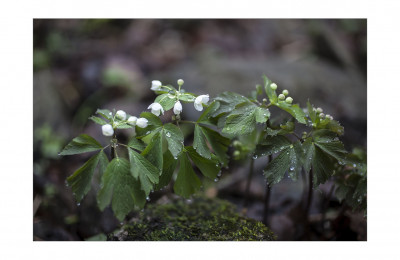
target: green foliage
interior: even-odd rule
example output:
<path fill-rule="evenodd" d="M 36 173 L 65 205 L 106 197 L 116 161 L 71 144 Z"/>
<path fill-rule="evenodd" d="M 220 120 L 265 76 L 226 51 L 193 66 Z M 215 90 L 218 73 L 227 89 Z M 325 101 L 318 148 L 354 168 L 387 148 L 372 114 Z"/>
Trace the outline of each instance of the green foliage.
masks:
<path fill-rule="evenodd" d="M 95 170 L 100 160 L 101 162 L 100 171 L 102 172 L 103 167 L 109 162 L 102 149 L 100 152 L 93 156 L 81 167 L 77 170 L 70 176 L 66 179 L 68 184 L 71 188 L 77 202 L 80 202 L 83 198 L 89 191 L 91 187 L 91 181 Z"/>
<path fill-rule="evenodd" d="M 167 204 L 159 205 L 151 205 L 138 215 L 137 220 L 124 225 L 121 230 L 108 235 L 108 240 L 125 241 L 271 241 L 276 240 L 276 236 L 263 223 L 247 218 L 243 217 L 238 214 L 234 205 L 226 201 L 215 199 L 200 198 L 196 197 L 190 203 L 183 200 L 175 200 Z"/>
<path fill-rule="evenodd" d="M 72 140 L 62 151 L 59 155 L 71 155 L 78 154 L 95 151 L 99 150 L 103 148 L 100 143 L 98 143 L 95 139 L 90 136 L 85 134 L 82 134 Z"/>
<path fill-rule="evenodd" d="M 141 208 L 144 206 L 146 197 L 145 193 L 141 188 L 140 182 L 133 177 L 130 171 L 130 164 L 125 158 L 114 158 L 108 165 L 102 177 L 101 184 L 101 188 L 97 196 L 98 204 L 100 209 L 104 210 L 107 205 L 111 204 L 115 215 L 119 220 L 123 220 L 126 215 L 136 207 Z"/>
<path fill-rule="evenodd" d="M 172 122 L 164 122 L 157 116 L 149 112 L 141 112 L 140 119 L 127 120 L 131 116 L 122 111 L 116 113 L 106 109 L 98 109 L 95 116 L 88 118 L 93 122 L 102 126 L 109 124 L 113 131 L 105 132 L 107 136 L 111 135 L 110 144 L 104 147 L 92 137 L 83 134 L 75 138 L 61 151 L 60 155 L 70 155 L 96 151 L 101 151 L 94 155 L 67 179 L 78 202 L 89 192 L 96 167 L 102 176 L 101 185 L 98 195 L 98 203 L 101 210 L 110 204 L 117 218 L 121 220 L 135 208 L 142 208 L 151 192 L 163 188 L 172 182 L 176 194 L 188 198 L 202 188 L 201 178 L 215 179 L 223 166 L 227 168 L 229 161 L 229 146 L 233 144 L 233 156 L 235 160 L 271 156 L 272 160 L 265 167 L 263 173 L 269 185 L 277 184 L 288 174 L 295 182 L 303 169 L 307 173 L 312 172 L 314 188 L 334 177 L 338 185 L 336 192 L 339 199 L 344 199 L 353 207 L 365 208 L 366 204 L 366 163 L 360 152 L 348 155 L 339 137 L 344 133 L 343 127 L 329 115 L 324 115 L 321 108 L 315 109 L 311 103 L 307 101 L 307 109 L 301 108 L 299 104 L 292 104 L 293 98 L 287 96 L 289 91 L 284 91 L 278 99 L 277 90 L 278 86 L 264 75 L 264 86 L 258 85 L 249 98 L 233 92 L 224 92 L 208 102 L 208 94 L 196 100 L 196 95 L 184 91 L 180 85 L 178 90 L 170 85 L 161 85 L 157 81 L 152 87 L 158 95 L 153 102 L 162 106 L 165 111 L 172 109 L 178 101 L 187 102 L 195 102 L 195 109 L 205 108 L 195 122 L 181 120 L 180 108 L 172 118 Z M 194 125 L 193 146 L 185 146 L 185 137 L 179 125 L 188 123 Z M 120 144 L 115 133 L 118 129 L 134 128 L 135 131 L 127 144 Z M 284 118 L 273 118 L 269 109 L 272 105 L 287 112 Z M 118 157 L 117 149 L 122 146 L 126 148 L 129 160 Z M 112 146 L 114 152 L 110 164 L 103 150 Z M 298 133 L 297 125 L 310 128 L 309 132 Z M 194 166 L 203 176 L 197 175 Z"/>

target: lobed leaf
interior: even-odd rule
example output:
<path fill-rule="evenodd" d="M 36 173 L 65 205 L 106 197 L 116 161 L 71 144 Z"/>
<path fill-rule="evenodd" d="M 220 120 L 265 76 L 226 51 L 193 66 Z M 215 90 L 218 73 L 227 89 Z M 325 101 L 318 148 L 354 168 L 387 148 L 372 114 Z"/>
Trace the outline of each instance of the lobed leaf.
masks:
<path fill-rule="evenodd" d="M 178 157 L 178 156 L 181 152 L 183 147 L 184 137 L 179 127 L 176 126 L 170 123 L 163 125 L 163 132 L 168 144 L 168 148 L 171 153 L 174 157 Z"/>
<path fill-rule="evenodd" d="M 146 201 L 146 197 L 140 186 L 140 182 L 133 177 L 130 172 L 129 162 L 125 159 L 121 158 L 114 158 L 108 165 L 105 172 L 102 177 L 101 188 L 97 196 L 99 208 L 103 211 L 107 205 L 111 204 L 115 215 L 121 222 L 125 217 L 126 215 L 136 207 L 143 208 Z"/>
<path fill-rule="evenodd" d="M 194 193 L 199 190 L 201 186 L 201 182 L 194 171 L 186 153 L 181 153 L 179 160 L 180 166 L 176 181 L 175 182 L 174 186 L 174 190 L 176 194 L 185 198 L 187 198 Z"/>
<path fill-rule="evenodd" d="M 59 155 L 71 155 L 78 154 L 95 151 L 99 150 L 103 148 L 100 143 L 99 143 L 92 137 L 86 134 L 82 134 L 72 140 L 62 151 Z"/>
<path fill-rule="evenodd" d="M 189 146 L 185 147 L 185 148 L 189 156 L 198 169 L 200 170 L 203 175 L 213 180 L 216 178 L 218 173 L 219 173 L 220 169 L 218 160 L 214 157 L 210 159 L 205 158 L 199 155 L 193 147 Z"/>

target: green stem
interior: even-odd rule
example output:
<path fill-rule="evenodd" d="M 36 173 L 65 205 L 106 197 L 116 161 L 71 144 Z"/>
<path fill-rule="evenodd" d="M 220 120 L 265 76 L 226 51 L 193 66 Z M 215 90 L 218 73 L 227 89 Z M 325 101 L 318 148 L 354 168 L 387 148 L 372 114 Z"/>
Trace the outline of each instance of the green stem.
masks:
<path fill-rule="evenodd" d="M 249 172 L 246 184 L 245 192 L 244 207 L 247 207 L 248 205 L 249 197 L 251 182 L 254 170 L 254 160 L 255 159 L 251 158 L 249 170 Z"/>

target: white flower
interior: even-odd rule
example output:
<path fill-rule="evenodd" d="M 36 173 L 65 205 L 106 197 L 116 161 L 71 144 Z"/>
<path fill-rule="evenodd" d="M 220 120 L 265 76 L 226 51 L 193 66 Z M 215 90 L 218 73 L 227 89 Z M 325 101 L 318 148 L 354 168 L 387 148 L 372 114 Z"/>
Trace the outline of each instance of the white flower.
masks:
<path fill-rule="evenodd" d="M 279 94 L 278 99 L 283 100 L 285 99 L 285 95 L 283 94 Z"/>
<path fill-rule="evenodd" d="M 159 116 L 161 112 L 162 115 L 164 113 L 164 109 L 162 107 L 159 103 L 153 103 L 147 108 L 150 109 L 151 109 L 151 111 L 154 115 Z"/>
<path fill-rule="evenodd" d="M 285 103 L 291 104 L 293 102 L 293 98 L 289 97 L 287 97 L 285 101 L 287 102 Z"/>
<path fill-rule="evenodd" d="M 130 116 L 127 121 L 128 123 L 134 126 L 135 124 L 136 126 L 137 119 L 138 118 L 134 116 Z"/>
<path fill-rule="evenodd" d="M 109 124 L 104 125 L 102 127 L 102 131 L 103 135 L 108 136 L 112 136 L 114 133 L 113 127 Z"/>
<path fill-rule="evenodd" d="M 148 124 L 148 120 L 145 118 L 139 118 L 138 120 L 137 118 L 136 125 L 141 128 L 146 128 Z"/>
<path fill-rule="evenodd" d="M 157 80 L 153 80 L 152 83 L 151 90 L 155 91 L 159 91 L 161 88 L 162 84 L 161 82 Z"/>
<path fill-rule="evenodd" d="M 208 94 L 206 95 L 201 95 L 197 97 L 196 98 L 194 102 L 194 106 L 197 111 L 202 111 L 203 109 L 203 108 L 202 104 L 206 104 L 209 100 L 209 96 Z"/>
<path fill-rule="evenodd" d="M 272 83 L 270 86 L 270 87 L 272 90 L 276 90 L 277 88 L 277 84 L 276 83 Z"/>
<path fill-rule="evenodd" d="M 316 109 L 317 114 L 318 113 L 322 113 L 323 111 L 323 109 L 319 107 Z"/>
<path fill-rule="evenodd" d="M 121 120 L 125 120 L 126 118 L 126 113 L 122 110 L 118 110 L 116 113 L 116 117 Z"/>
<path fill-rule="evenodd" d="M 321 119 L 326 116 L 325 115 L 324 113 L 320 113 L 319 116 Z"/>
<path fill-rule="evenodd" d="M 174 106 L 173 110 L 174 114 L 179 115 L 182 111 L 182 105 L 180 101 L 177 101 Z"/>
<path fill-rule="evenodd" d="M 178 79 L 177 83 L 178 83 L 179 86 L 182 86 L 184 84 L 184 80 L 182 79 Z"/>

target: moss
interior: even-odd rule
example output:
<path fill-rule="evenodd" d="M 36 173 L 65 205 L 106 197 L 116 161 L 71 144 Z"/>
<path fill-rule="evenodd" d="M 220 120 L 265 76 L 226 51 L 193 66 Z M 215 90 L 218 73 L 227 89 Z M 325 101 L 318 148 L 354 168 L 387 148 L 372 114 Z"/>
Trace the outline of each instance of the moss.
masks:
<path fill-rule="evenodd" d="M 271 241 L 276 239 L 272 232 L 262 223 L 251 219 L 240 216 L 236 211 L 236 207 L 229 202 L 217 199 L 196 198 L 190 201 L 179 199 L 167 204 L 161 205 L 151 205 L 141 213 L 135 220 L 128 224 L 123 226 L 119 232 L 108 236 L 108 240 L 141 241 Z"/>

